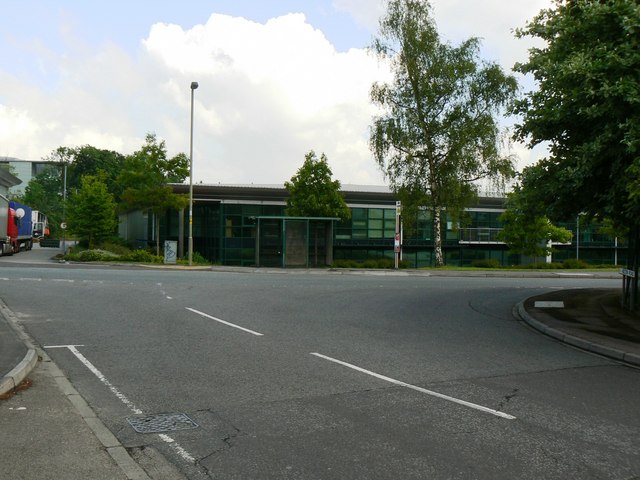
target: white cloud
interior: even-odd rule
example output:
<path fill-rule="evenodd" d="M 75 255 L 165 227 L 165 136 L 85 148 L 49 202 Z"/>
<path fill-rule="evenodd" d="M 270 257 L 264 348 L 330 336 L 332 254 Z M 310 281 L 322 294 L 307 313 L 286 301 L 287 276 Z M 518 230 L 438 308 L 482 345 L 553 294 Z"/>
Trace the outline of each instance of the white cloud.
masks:
<path fill-rule="evenodd" d="M 156 24 L 144 43 L 145 49 L 164 69 L 162 76 L 173 79 L 167 90 L 176 105 L 187 108 L 190 81 L 198 81 L 200 86 L 195 92 L 194 176 L 205 182 L 282 182 L 289 179 L 301 165 L 305 154 L 310 149 L 326 153 L 335 176 L 345 183 L 382 183 L 382 176 L 373 163 L 366 140 L 373 111 L 368 95 L 372 81 L 384 75 L 376 59 L 358 48 L 339 54 L 321 32 L 310 25 L 302 14 L 291 14 L 269 20 L 265 25 L 226 15 L 212 15 L 207 23 L 188 30 L 172 25 Z"/>
<path fill-rule="evenodd" d="M 290 178 L 302 163 L 306 151 L 326 152 L 335 177 L 345 183 L 383 184 L 383 180 L 368 148 L 368 129 L 375 111 L 367 96 L 372 82 L 386 77 L 377 60 L 360 48 L 338 53 L 321 31 L 311 26 L 302 13 L 276 17 L 263 24 L 236 17 L 213 14 L 207 22 L 188 29 L 165 23 L 154 24 L 133 54 L 112 42 L 90 47 L 74 35 L 60 48 L 54 49 L 36 38 L 27 45 L 14 45 L 33 64 L 37 74 L 30 79 L 5 67 L 0 69 L 0 155 L 38 160 L 59 146 L 91 145 L 129 153 L 142 146 L 146 132 L 154 132 L 166 141 L 170 154 L 189 151 L 190 82 L 198 81 L 201 87 L 195 91 L 194 178 L 197 182 L 280 183 Z M 514 61 L 526 59 L 527 42 L 513 39 L 511 29 L 522 25 L 552 0 L 515 1 L 433 0 L 435 17 L 443 36 L 455 42 L 472 35 L 484 37 L 484 54 L 510 69 Z M 374 33 L 384 4 L 377 0 L 333 0 L 334 8 L 346 12 Z M 517 150 L 525 158 L 528 152 Z"/>

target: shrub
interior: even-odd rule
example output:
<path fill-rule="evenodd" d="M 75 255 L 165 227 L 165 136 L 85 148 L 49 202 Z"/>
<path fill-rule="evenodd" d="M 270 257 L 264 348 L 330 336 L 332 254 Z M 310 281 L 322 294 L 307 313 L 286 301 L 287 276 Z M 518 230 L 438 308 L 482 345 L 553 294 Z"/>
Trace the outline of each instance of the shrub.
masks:
<path fill-rule="evenodd" d="M 119 255 L 124 255 L 128 254 L 131 250 L 125 242 L 116 240 L 112 240 L 110 241 L 105 241 L 101 246 L 102 249 L 113 253 Z"/>
<path fill-rule="evenodd" d="M 134 250 L 121 257 L 121 260 L 126 261 L 144 263 L 163 263 L 163 257 L 155 255 L 145 250 Z"/>
<path fill-rule="evenodd" d="M 388 258 L 381 258 L 377 260 L 377 268 L 384 269 L 389 269 L 394 268 L 394 261 Z"/>
<path fill-rule="evenodd" d="M 207 265 L 211 263 L 207 259 L 197 252 L 193 252 L 192 257 L 192 262 L 198 264 L 203 265 Z"/>
<path fill-rule="evenodd" d="M 358 262 L 354 261 L 355 260 L 343 259 L 338 259 L 333 261 L 332 267 L 335 268 L 358 268 Z"/>
<path fill-rule="evenodd" d="M 386 257 L 375 259 L 368 259 L 362 262 L 348 259 L 342 259 L 334 260 L 331 268 L 353 268 L 376 269 L 393 269 L 395 264 L 393 260 Z M 409 262 L 404 260 L 399 263 L 399 268 L 409 268 Z"/>
<path fill-rule="evenodd" d="M 363 262 L 362 261 L 361 267 L 367 269 L 374 269 L 379 268 L 378 265 L 378 260 L 372 259 L 368 259 Z"/>
<path fill-rule="evenodd" d="M 501 266 L 499 261 L 495 259 L 477 259 L 479 260 L 474 260 L 471 262 L 471 266 L 477 268 L 498 268 Z"/>
<path fill-rule="evenodd" d="M 588 263 L 582 260 L 576 259 L 566 259 L 562 264 L 563 268 L 568 269 L 582 269 L 589 268 L 589 267 Z"/>
<path fill-rule="evenodd" d="M 104 250 L 84 250 L 72 249 L 64 258 L 68 260 L 83 262 L 104 261 L 111 261 L 118 258 L 118 255 L 112 253 Z"/>

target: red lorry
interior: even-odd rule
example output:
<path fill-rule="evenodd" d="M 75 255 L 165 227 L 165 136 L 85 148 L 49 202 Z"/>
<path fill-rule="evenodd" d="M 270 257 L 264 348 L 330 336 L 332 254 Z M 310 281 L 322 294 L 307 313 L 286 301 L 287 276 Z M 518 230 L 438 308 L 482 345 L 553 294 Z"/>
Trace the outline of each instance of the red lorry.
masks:
<path fill-rule="evenodd" d="M 33 243 L 32 214 L 32 208 L 19 203 L 0 195 L 0 254 L 5 255 L 10 255 L 21 252 L 19 250 L 31 250 Z"/>

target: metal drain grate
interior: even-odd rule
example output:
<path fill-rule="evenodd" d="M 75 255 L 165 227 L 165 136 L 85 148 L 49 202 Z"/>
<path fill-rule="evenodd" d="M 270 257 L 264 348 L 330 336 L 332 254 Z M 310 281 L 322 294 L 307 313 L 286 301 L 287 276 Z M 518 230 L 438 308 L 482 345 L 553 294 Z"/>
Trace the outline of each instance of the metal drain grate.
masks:
<path fill-rule="evenodd" d="M 185 414 L 181 413 L 163 414 L 129 417 L 125 418 L 137 433 L 157 433 L 198 428 L 197 424 Z"/>

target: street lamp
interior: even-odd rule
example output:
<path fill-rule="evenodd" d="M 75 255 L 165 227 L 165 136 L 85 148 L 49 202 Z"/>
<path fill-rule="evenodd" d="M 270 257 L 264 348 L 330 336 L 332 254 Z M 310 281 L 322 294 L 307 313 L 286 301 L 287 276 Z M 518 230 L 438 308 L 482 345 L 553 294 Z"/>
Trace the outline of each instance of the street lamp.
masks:
<path fill-rule="evenodd" d="M 194 92 L 199 86 L 197 82 L 191 82 L 190 88 L 191 90 L 191 106 L 190 129 L 190 156 L 189 154 L 190 167 L 189 202 L 189 227 L 188 250 L 188 263 L 190 267 L 192 265 L 193 251 L 193 122 L 194 100 Z"/>

